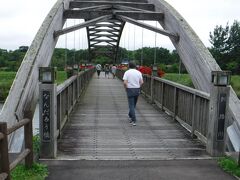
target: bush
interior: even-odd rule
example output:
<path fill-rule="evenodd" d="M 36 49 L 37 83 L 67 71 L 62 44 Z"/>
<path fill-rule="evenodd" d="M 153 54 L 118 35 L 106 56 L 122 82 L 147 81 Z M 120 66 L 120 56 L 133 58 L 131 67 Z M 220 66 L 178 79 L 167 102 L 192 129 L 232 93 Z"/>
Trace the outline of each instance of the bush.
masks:
<path fill-rule="evenodd" d="M 11 179 L 14 180 L 44 180 L 48 175 L 48 170 L 46 165 L 37 163 L 34 163 L 32 167 L 30 168 L 28 168 L 24 165 L 18 165 L 11 173 Z"/>
<path fill-rule="evenodd" d="M 240 166 L 238 166 L 238 165 L 232 158 L 228 157 L 223 157 L 219 159 L 218 162 L 219 166 L 225 171 L 233 175 L 240 177 Z"/>
<path fill-rule="evenodd" d="M 37 135 L 33 136 L 33 150 L 34 154 L 37 154 L 37 156 L 40 152 L 40 137 L 38 133 Z"/>

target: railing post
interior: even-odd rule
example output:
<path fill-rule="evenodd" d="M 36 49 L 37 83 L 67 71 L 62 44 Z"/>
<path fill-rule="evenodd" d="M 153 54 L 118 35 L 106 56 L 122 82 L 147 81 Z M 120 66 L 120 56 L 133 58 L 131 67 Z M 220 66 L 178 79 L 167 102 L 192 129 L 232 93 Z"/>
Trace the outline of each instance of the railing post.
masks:
<path fill-rule="evenodd" d="M 173 109 L 174 107 L 173 112 L 174 110 L 173 115 L 173 120 L 175 120 L 177 115 L 178 107 L 178 91 L 177 87 L 174 87 L 174 102 Z"/>
<path fill-rule="evenodd" d="M 162 112 L 164 109 L 164 84 L 162 81 L 161 86 L 161 103 L 160 101 L 161 107 Z"/>
<path fill-rule="evenodd" d="M 7 179 L 8 180 L 10 180 L 10 173 L 9 160 L 8 149 L 8 145 L 7 128 L 7 123 L 5 122 L 0 122 L 0 132 L 4 135 L 3 139 L 0 140 L 0 174 L 2 173 L 6 173 L 8 174 Z"/>
<path fill-rule="evenodd" d="M 150 88 L 150 96 L 151 100 L 150 98 L 151 103 L 154 103 L 154 77 L 152 74 L 150 77 L 151 81 Z"/>
<path fill-rule="evenodd" d="M 57 148 L 57 113 L 56 109 L 57 105 L 57 92 L 54 77 L 48 77 L 50 73 L 48 75 L 46 72 L 46 80 L 43 78 L 43 80 L 40 79 L 41 82 L 39 86 L 39 107 L 40 129 L 39 127 L 40 133 L 40 137 L 41 141 L 40 148 L 40 157 L 43 158 L 56 158 Z M 39 77 L 44 77 L 45 76 L 40 74 Z M 43 72 L 46 71 L 44 68 Z M 52 71 L 51 67 L 50 70 Z"/>
<path fill-rule="evenodd" d="M 192 138 L 195 138 L 196 137 L 194 133 L 195 133 L 196 125 L 195 115 L 196 107 L 195 109 L 196 103 L 196 94 L 194 94 L 193 96 L 193 100 L 192 109 L 193 107 L 192 112 L 192 118 L 191 116 L 192 122 L 192 127 L 191 134 Z"/>
<path fill-rule="evenodd" d="M 230 87 L 228 86 L 229 84 L 229 74 L 223 71 L 219 71 L 215 72 L 212 72 L 212 80 L 213 84 L 211 88 L 210 96 L 209 115 L 209 120 L 207 138 L 207 152 L 212 156 L 222 156 L 225 154 L 226 142 L 226 110 L 228 106 L 229 96 Z"/>
<path fill-rule="evenodd" d="M 62 94 L 60 93 L 57 97 L 57 129 L 59 132 L 59 134 L 58 139 L 60 137 L 61 133 L 61 128 L 62 114 L 63 109 L 62 104 Z"/>
<path fill-rule="evenodd" d="M 28 155 L 26 156 L 25 160 L 25 164 L 27 167 L 31 167 L 33 164 L 33 131 L 32 124 L 33 114 L 30 110 L 29 112 L 25 113 L 25 118 L 31 119 L 30 120 L 30 122 L 25 125 L 24 128 L 25 147 L 25 149 L 29 149 L 30 151 Z"/>
<path fill-rule="evenodd" d="M 76 78 L 77 82 L 77 100 L 80 96 L 80 86 L 79 77 L 79 73 L 77 76 L 77 80 Z"/>

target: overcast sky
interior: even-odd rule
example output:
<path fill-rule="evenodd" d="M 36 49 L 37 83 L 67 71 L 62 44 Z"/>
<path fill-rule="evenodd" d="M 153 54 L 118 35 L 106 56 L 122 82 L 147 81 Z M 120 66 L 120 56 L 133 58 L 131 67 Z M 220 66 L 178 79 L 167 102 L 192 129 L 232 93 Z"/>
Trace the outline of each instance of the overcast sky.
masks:
<path fill-rule="evenodd" d="M 2 1 L 0 8 L 0 48 L 3 49 L 14 50 L 23 45 L 29 46 L 37 32 L 44 19 L 56 1 L 56 0 L 13 0 L 9 1 Z M 231 26 L 234 20 L 240 21 L 240 0 L 165 0 L 171 5 L 181 14 L 194 30 L 205 45 L 205 46 L 210 47 L 209 38 L 209 32 L 213 30 L 216 25 L 222 25 L 225 27 L 228 21 Z M 127 24 L 126 29 L 123 33 L 122 39 L 120 45 L 128 49 L 136 49 L 142 47 L 142 40 L 143 42 L 143 46 L 155 46 L 155 33 L 135 27 Z M 68 36 L 63 35 L 59 40 L 57 47 L 63 47 L 79 49 L 80 48 L 86 48 L 86 38 L 84 35 L 85 30 L 81 30 L 67 35 Z M 156 41 L 158 46 L 161 46 L 165 48 L 173 49 L 169 39 L 161 35 L 157 35 Z M 68 21 L 68 27 L 75 23 L 79 23 L 81 21 Z M 157 26 L 154 22 L 153 26 Z M 157 27 L 161 28 L 158 24 Z M 75 36 L 75 42 L 73 39 Z M 142 31 L 143 33 L 143 39 L 142 36 Z"/>

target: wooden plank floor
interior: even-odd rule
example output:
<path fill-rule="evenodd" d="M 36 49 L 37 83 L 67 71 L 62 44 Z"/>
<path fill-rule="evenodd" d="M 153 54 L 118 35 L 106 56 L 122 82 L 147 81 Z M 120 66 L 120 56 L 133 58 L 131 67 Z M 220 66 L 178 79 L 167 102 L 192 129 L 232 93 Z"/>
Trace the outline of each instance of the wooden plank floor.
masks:
<path fill-rule="evenodd" d="M 104 77 L 103 72 L 99 80 L 95 74 L 88 87 L 84 95 L 76 106 L 70 117 L 69 121 L 63 130 L 62 136 L 58 141 L 58 155 L 57 159 L 69 159 L 104 160 L 151 160 L 174 159 L 200 159 L 211 158 L 206 154 L 205 147 L 197 140 L 192 140 L 189 133 L 170 117 L 162 111 L 156 109 L 140 97 L 137 106 L 136 114 L 137 116 L 137 126 L 130 125 L 127 118 L 128 108 L 126 94 L 121 81 L 117 79 L 109 79 Z"/>

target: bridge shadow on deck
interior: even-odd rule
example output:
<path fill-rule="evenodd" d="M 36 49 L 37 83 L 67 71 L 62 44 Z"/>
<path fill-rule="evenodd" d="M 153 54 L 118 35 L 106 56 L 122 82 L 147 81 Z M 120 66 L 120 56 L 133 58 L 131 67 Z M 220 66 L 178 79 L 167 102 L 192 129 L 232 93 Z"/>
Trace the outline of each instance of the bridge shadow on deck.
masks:
<path fill-rule="evenodd" d="M 127 118 L 128 108 L 126 94 L 122 83 L 119 79 L 105 78 L 103 72 L 98 80 L 95 74 L 88 87 L 73 111 L 67 124 L 64 128 L 61 137 L 58 141 L 58 155 L 57 159 L 92 160 L 152 160 L 175 159 L 201 159 L 210 158 L 205 151 L 205 146 L 200 143 L 197 139 L 192 139 L 189 133 L 178 123 L 162 111 L 158 110 L 148 103 L 141 96 L 139 99 L 136 112 L 137 116 L 137 126 L 130 125 Z"/>

